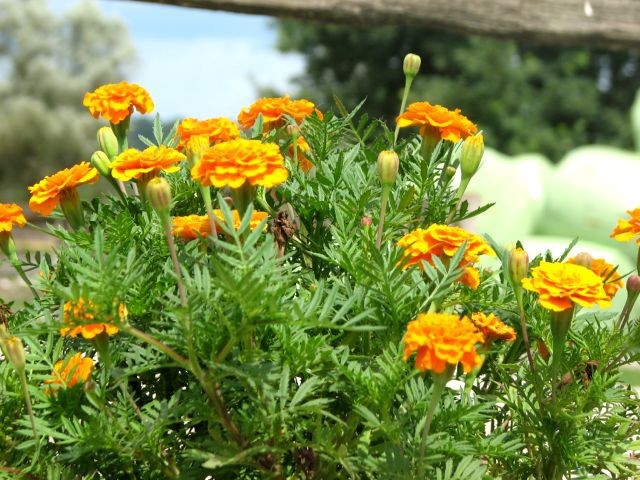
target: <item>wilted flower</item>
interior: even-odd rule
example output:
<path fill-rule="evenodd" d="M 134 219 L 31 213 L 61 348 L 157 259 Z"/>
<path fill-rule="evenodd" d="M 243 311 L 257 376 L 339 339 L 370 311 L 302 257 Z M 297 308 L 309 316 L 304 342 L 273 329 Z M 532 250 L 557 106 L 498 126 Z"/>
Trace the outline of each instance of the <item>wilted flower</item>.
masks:
<path fill-rule="evenodd" d="M 124 81 L 116 84 L 107 84 L 97 88 L 94 92 L 86 93 L 82 104 L 87 107 L 94 118 L 99 118 L 100 116 L 114 125 L 118 124 L 129 117 L 133 112 L 134 108 L 139 112 L 143 114 L 153 111 L 154 106 L 153 102 L 146 90 L 137 84 L 131 84 Z"/>
<path fill-rule="evenodd" d="M 542 261 L 539 266 L 531 269 L 531 277 L 522 280 L 522 286 L 527 290 L 539 293 L 539 303 L 545 308 L 555 312 L 559 312 L 571 308 L 575 303 L 586 308 L 596 304 L 606 308 L 610 305 L 608 297 L 603 287 L 603 279 L 590 270 L 582 266 L 565 263 L 555 263 Z"/>
<path fill-rule="evenodd" d="M 422 313 L 417 316 L 416 320 L 409 322 L 404 339 L 404 357 L 405 361 L 410 357 L 412 353 L 417 352 L 415 363 L 417 369 L 423 371 L 428 370 L 438 373 L 443 373 L 449 365 L 455 367 L 458 363 L 462 363 L 464 371 L 468 372 L 483 362 L 476 349 L 476 345 L 483 343 L 483 336 L 467 316 L 460 317 L 452 314 Z"/>

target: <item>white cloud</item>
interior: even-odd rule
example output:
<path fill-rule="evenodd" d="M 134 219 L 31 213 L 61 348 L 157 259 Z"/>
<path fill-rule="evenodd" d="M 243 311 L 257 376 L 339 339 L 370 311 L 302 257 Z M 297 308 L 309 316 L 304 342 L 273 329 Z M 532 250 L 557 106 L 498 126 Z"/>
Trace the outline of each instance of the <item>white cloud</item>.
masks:
<path fill-rule="evenodd" d="M 140 62 L 138 69 L 130 76 L 130 81 L 143 85 L 150 93 L 162 118 L 193 116 L 199 118 L 226 116 L 234 119 L 241 108 L 250 104 L 256 99 L 256 86 L 271 86 L 287 94 L 291 89 L 290 78 L 303 70 L 303 58 L 299 55 L 283 54 L 261 45 L 249 38 L 205 38 L 182 41 L 175 39 L 160 40 L 145 38 L 135 38 L 135 44 L 139 54 Z"/>

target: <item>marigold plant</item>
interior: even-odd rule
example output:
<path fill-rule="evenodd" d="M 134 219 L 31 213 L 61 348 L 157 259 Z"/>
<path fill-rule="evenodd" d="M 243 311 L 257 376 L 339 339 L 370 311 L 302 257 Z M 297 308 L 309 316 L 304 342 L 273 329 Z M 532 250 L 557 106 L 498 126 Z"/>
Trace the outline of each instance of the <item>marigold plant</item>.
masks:
<path fill-rule="evenodd" d="M 283 125 L 285 116 L 292 117 L 296 123 L 300 123 L 308 116 L 315 112 L 319 117 L 321 114 L 315 107 L 314 103 L 306 99 L 292 100 L 287 96 L 284 97 L 266 98 L 259 99 L 250 106 L 242 109 L 238 116 L 238 122 L 242 128 L 248 129 L 254 125 L 258 115 L 262 115 L 265 130 L 276 128 Z"/>
<path fill-rule="evenodd" d="M 440 105 L 433 105 L 428 102 L 417 102 L 409 105 L 405 111 L 396 118 L 397 124 L 400 128 L 415 126 L 420 126 L 420 135 L 425 135 L 426 132 L 434 132 L 436 136 L 455 143 L 471 135 L 477 134 L 477 126 L 461 113 L 460 109 L 450 110 Z"/>
<path fill-rule="evenodd" d="M 178 126 L 176 134 L 179 138 L 178 149 L 183 150 L 191 138 L 195 136 L 207 136 L 209 144 L 213 144 L 227 141 L 239 138 L 240 132 L 237 125 L 227 118 L 222 117 L 203 120 L 199 120 L 194 118 L 187 118 L 181 121 Z"/>
<path fill-rule="evenodd" d="M 522 280 L 522 286 L 527 290 L 537 293 L 540 305 L 547 309 L 558 312 L 570 308 L 575 304 L 585 307 L 597 305 L 607 308 L 610 304 L 609 298 L 604 289 L 602 278 L 595 273 L 585 267 L 568 263 L 558 263 L 541 261 L 540 265 L 531 269 L 531 277 Z"/>
<path fill-rule="evenodd" d="M 252 186 L 273 187 L 282 183 L 288 178 L 288 172 L 284 165 L 284 159 L 277 145 L 269 143 L 265 144 L 257 140 L 238 139 L 215 145 L 204 153 L 200 161 L 191 170 L 192 177 L 203 185 L 222 188 L 226 186 L 237 189 L 247 182 Z"/>
<path fill-rule="evenodd" d="M 454 256 L 458 249 L 465 243 L 465 250 L 460 264 L 465 270 L 459 280 L 471 288 L 477 288 L 480 280 L 478 270 L 471 265 L 478 261 L 480 255 L 495 255 L 492 249 L 482 237 L 455 226 L 433 224 L 426 229 L 419 228 L 403 236 L 398 242 L 398 246 L 404 249 L 405 268 L 422 262 L 433 263 L 432 258 L 435 256 L 440 257 L 443 261 Z"/>
<path fill-rule="evenodd" d="M 404 341 L 404 357 L 405 361 L 415 352 L 417 352 L 415 363 L 417 369 L 423 371 L 428 370 L 437 373 L 443 373 L 449 365 L 454 367 L 460 362 L 465 372 L 469 372 L 475 367 L 481 364 L 482 360 L 476 349 L 476 345 L 483 343 L 483 336 L 468 317 L 449 314 L 429 313 L 425 314 L 420 313 L 416 319 L 408 323 Z"/>
<path fill-rule="evenodd" d="M 65 389 L 72 388 L 81 383 L 85 383 L 89 378 L 93 370 L 93 360 L 79 352 L 66 359 L 57 361 L 51 374 L 51 378 L 44 380 L 44 384 L 48 385 L 44 390 L 47 395 L 53 395 L 61 388 Z"/>
<path fill-rule="evenodd" d="M 111 315 L 102 315 L 92 301 L 80 298 L 75 301 L 68 301 L 64 304 L 63 311 L 63 322 L 71 326 L 60 327 L 60 335 L 65 336 L 69 336 L 74 338 L 80 335 L 85 339 L 91 340 L 99 335 L 104 334 L 108 336 L 114 335 L 119 332 L 119 328 L 111 322 L 115 321 Z M 120 321 L 124 320 L 127 314 L 126 307 L 121 304 L 118 308 L 118 316 Z"/>
<path fill-rule="evenodd" d="M 186 159 L 185 155 L 174 149 L 164 146 L 151 146 L 142 151 L 134 149 L 127 149 L 116 157 L 111 165 L 113 178 L 124 181 L 128 181 L 134 179 L 138 180 L 150 177 L 155 176 L 161 172 L 172 173 L 179 170 L 179 163 Z"/>
<path fill-rule="evenodd" d="M 139 113 L 146 114 L 154 110 L 154 104 L 148 92 L 142 87 L 136 84 L 131 84 L 123 81 L 116 84 L 106 84 L 101 86 L 94 91 L 85 94 L 83 104 L 95 119 L 101 117 L 113 124 L 118 124 L 130 117 L 135 108 Z"/>
<path fill-rule="evenodd" d="M 99 179 L 99 172 L 87 162 L 82 162 L 69 168 L 66 168 L 52 175 L 44 177 L 46 178 L 27 188 L 31 194 L 29 202 L 29 206 L 33 211 L 45 216 L 50 215 L 64 196 L 75 194 L 75 189 L 82 185 L 96 183 Z"/>
<path fill-rule="evenodd" d="M 481 312 L 476 312 L 471 315 L 471 320 L 476 327 L 484 337 L 483 344 L 490 344 L 497 340 L 502 340 L 511 342 L 516 339 L 516 332 L 511 326 L 507 325 L 498 317 L 495 314 L 491 313 L 487 315 Z"/>

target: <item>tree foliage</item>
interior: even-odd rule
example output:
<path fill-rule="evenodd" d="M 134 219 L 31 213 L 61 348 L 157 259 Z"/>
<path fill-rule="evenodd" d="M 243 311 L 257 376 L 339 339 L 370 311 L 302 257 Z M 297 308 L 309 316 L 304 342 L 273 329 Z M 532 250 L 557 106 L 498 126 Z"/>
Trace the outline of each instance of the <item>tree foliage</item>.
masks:
<path fill-rule="evenodd" d="M 89 158 L 94 144 L 95 123 L 82 105 L 83 94 L 102 84 L 122 80 L 133 58 L 134 53 L 124 26 L 118 21 L 104 17 L 94 2 L 81 2 L 62 16 L 57 16 L 49 9 L 46 0 L 0 0 L 0 109 L 4 119 L 0 124 L 0 189 L 15 190 L 15 185 L 29 185 L 42 176 L 44 168 L 52 170 Z M 27 196 L 21 188 L 18 195 Z"/>
<path fill-rule="evenodd" d="M 280 50 L 301 52 L 306 57 L 306 70 L 297 80 L 301 94 L 315 99 L 324 107 L 332 105 L 334 93 L 347 105 L 355 105 L 361 98 L 363 90 L 367 92 L 367 111 L 391 124 L 397 114 L 403 81 L 401 77 L 402 55 L 412 51 L 422 57 L 421 73 L 415 81 L 411 98 L 416 101 L 427 99 L 432 102 L 459 108 L 479 125 L 491 146 L 509 154 L 540 152 L 556 162 L 574 146 L 595 143 L 632 147 L 632 140 L 628 112 L 640 83 L 640 51 L 611 52 L 582 47 L 537 46 L 414 28 L 381 27 L 363 28 L 314 24 L 280 20 L 278 24 Z"/>

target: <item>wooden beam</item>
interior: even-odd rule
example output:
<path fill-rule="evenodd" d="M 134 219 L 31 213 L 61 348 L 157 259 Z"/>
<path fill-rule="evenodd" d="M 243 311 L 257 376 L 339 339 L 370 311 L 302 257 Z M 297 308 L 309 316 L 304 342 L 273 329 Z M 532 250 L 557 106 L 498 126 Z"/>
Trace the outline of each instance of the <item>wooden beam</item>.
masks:
<path fill-rule="evenodd" d="M 388 25 L 415 26 L 540 43 L 590 46 L 611 49 L 640 49 L 640 0 L 133 0 L 142 2 L 292 18 L 296 19 L 364 26 Z"/>

